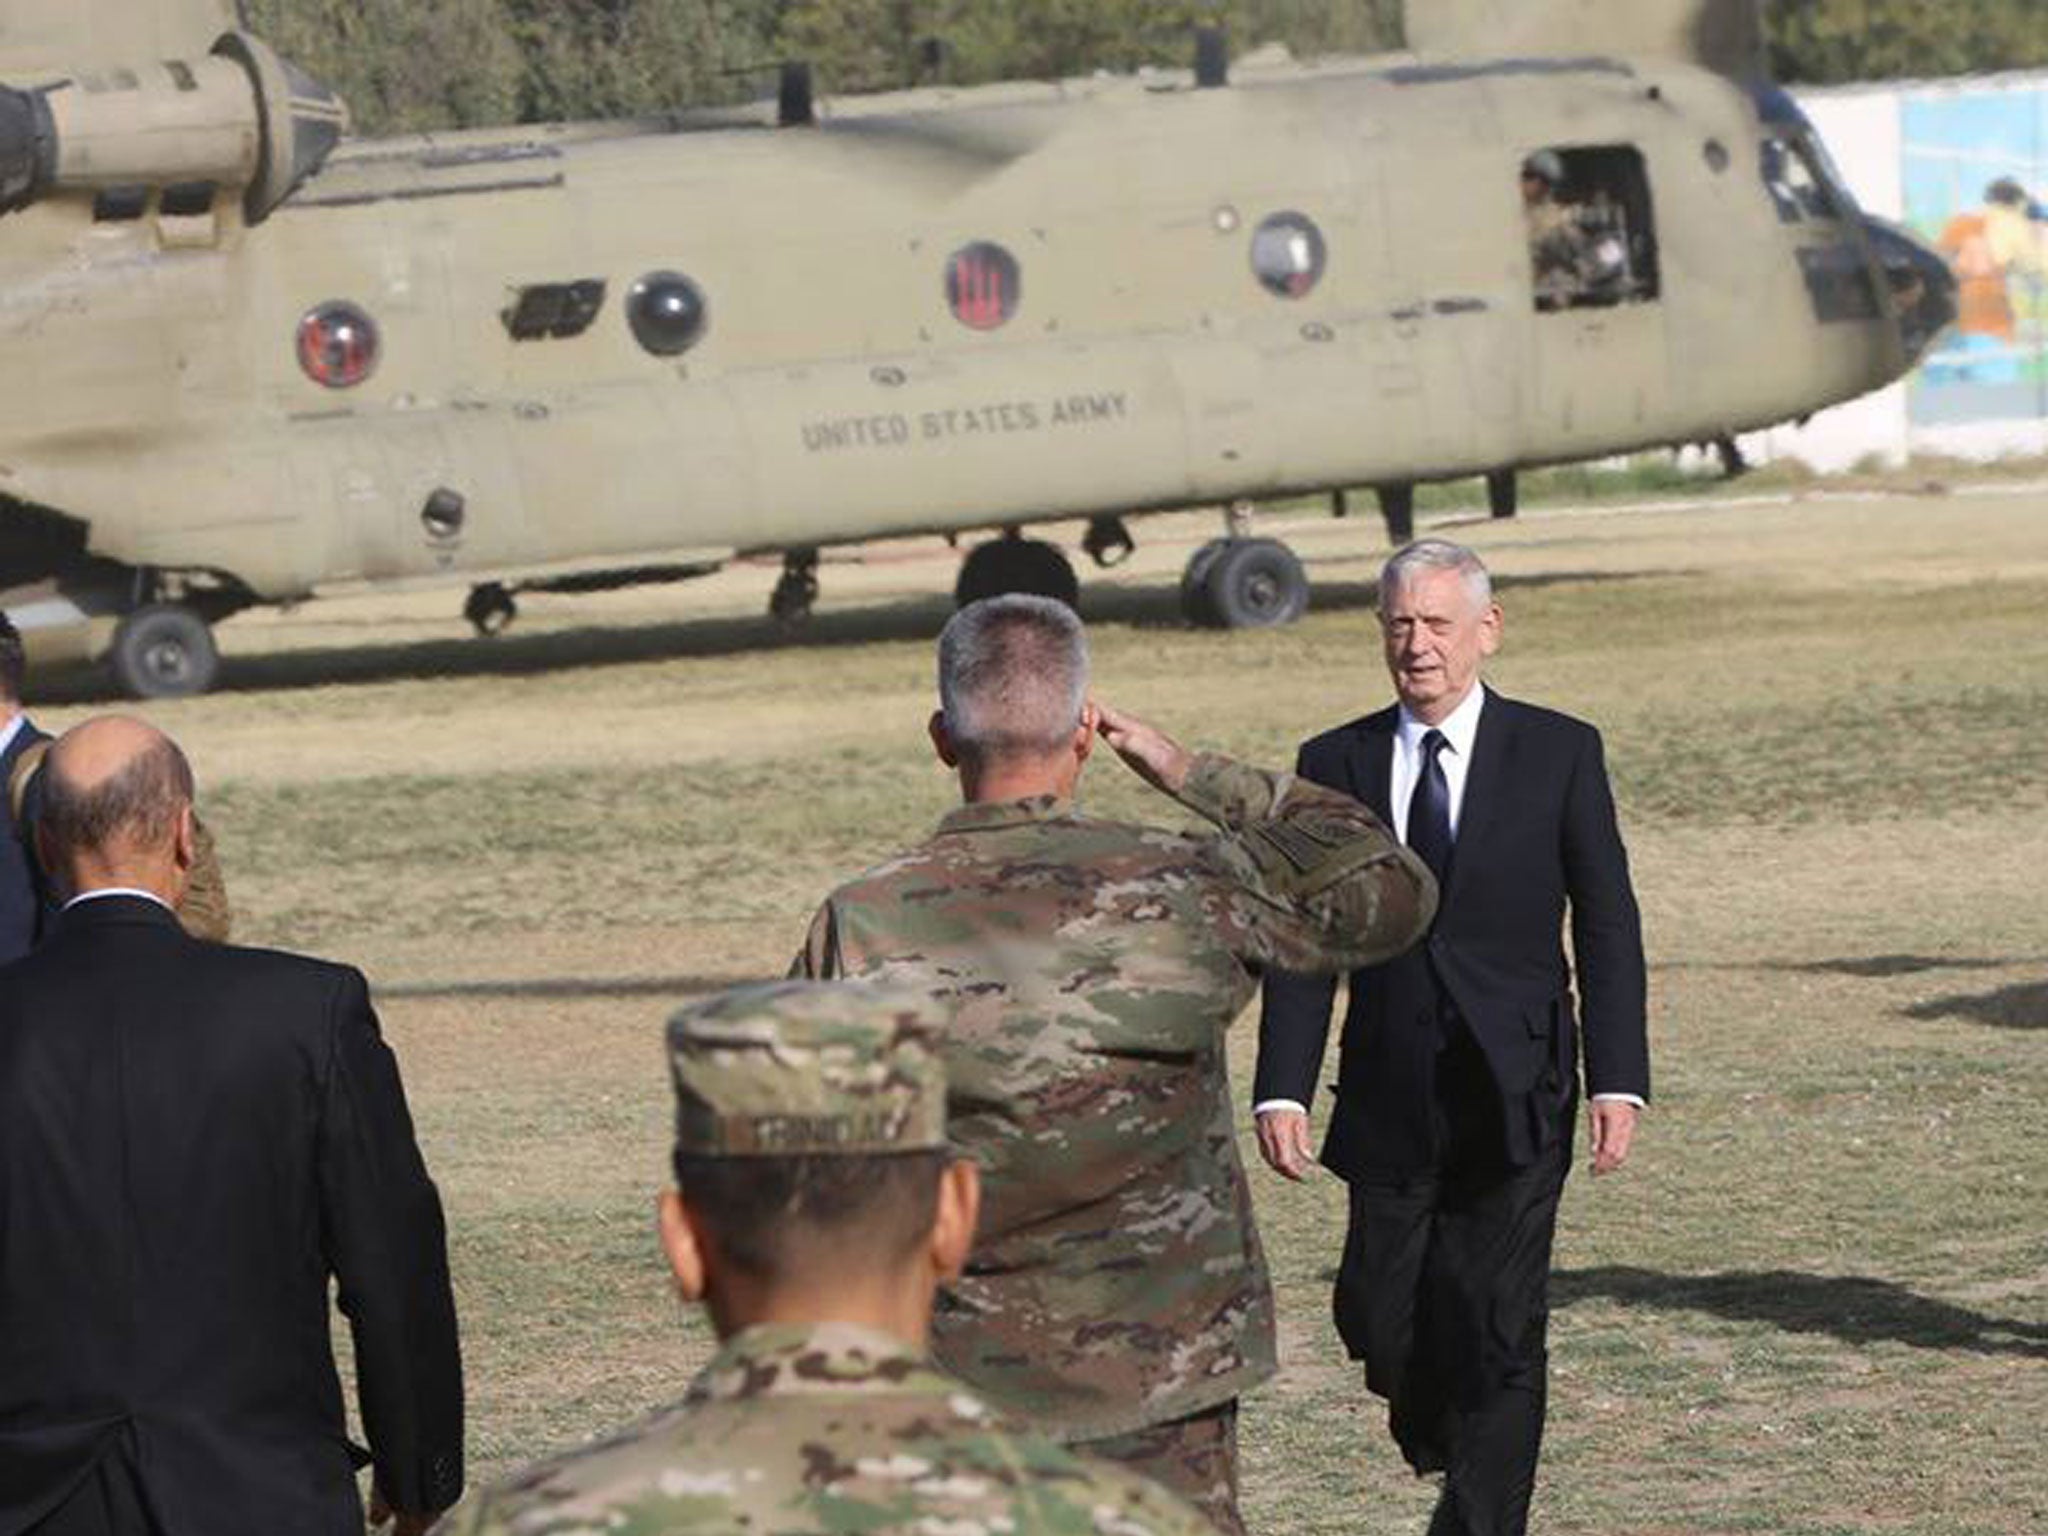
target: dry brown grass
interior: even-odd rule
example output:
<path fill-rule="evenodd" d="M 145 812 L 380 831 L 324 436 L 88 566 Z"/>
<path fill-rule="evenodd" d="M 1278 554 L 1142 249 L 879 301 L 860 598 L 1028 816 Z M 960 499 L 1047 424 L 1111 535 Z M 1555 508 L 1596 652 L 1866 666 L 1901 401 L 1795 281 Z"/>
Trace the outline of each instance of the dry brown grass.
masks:
<path fill-rule="evenodd" d="M 1553 514 L 1467 529 L 1503 577 L 1511 624 L 1498 682 L 1603 725 L 1649 924 L 1659 1087 L 1637 1162 L 1623 1177 L 1570 1187 L 1558 1259 L 1552 1424 L 1538 1523 L 1547 1532 L 2038 1533 L 2048 1529 L 2048 1222 L 2048 943 L 2048 753 L 2048 497 L 1984 496 Z M 151 710 L 194 750 L 218 824 L 246 936 L 357 960 L 372 973 L 450 1213 L 466 1332 L 476 1470 L 494 1472 L 672 1396 L 706 1342 L 667 1295 L 648 1231 L 666 1116 L 658 1024 L 676 998 L 782 968 L 822 890 L 919 833 L 948 802 L 945 777 L 922 756 L 930 652 L 951 570 L 935 545 L 899 545 L 827 572 L 827 605 L 802 643 L 777 647 L 756 612 L 772 572 L 741 569 L 686 591 L 540 601 L 504 642 L 465 641 L 447 596 L 359 599 L 228 625 L 230 692 Z M 1148 550 L 1089 598 L 1102 693 L 1201 741 L 1281 762 L 1299 737 L 1384 698 L 1366 586 L 1381 552 L 1373 521 L 1289 523 L 1319 583 L 1316 613 L 1278 635 L 1194 634 L 1172 621 L 1177 563 L 1210 524 L 1182 517 L 1141 526 Z M 1258 1529 L 1278 1533 L 1421 1529 L 1430 1493 L 1405 1476 L 1325 1316 L 1342 1206 L 1332 1180 L 1297 1189 L 1256 1178 L 1287 1331 L 1284 1373 L 1247 1408 L 1248 1502 Z M 1092 771 L 1091 801 L 1113 813 L 1168 814 L 1109 764 Z"/>

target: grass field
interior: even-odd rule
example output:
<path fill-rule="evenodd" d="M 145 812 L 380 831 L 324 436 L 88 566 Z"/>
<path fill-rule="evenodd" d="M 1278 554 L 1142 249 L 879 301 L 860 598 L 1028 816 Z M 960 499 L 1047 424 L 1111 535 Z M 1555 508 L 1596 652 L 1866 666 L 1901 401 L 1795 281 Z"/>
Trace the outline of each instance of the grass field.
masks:
<path fill-rule="evenodd" d="M 1501 576 L 1510 623 L 1496 682 L 1602 725 L 1649 928 L 1657 1098 L 1628 1171 L 1568 1189 L 1554 1290 L 1552 1411 L 1537 1529 L 1609 1533 L 2048 1534 L 2048 492 L 1527 515 L 1513 524 L 1463 524 Z M 675 1394 L 707 1344 L 666 1290 L 649 1231 L 667 1115 L 658 1026 L 678 998 L 782 969 L 825 888 L 918 835 L 948 805 L 949 784 L 922 747 L 931 651 L 952 571 L 938 546 L 901 545 L 826 571 L 826 604 L 800 643 L 778 645 L 758 613 L 771 572 L 736 570 L 690 590 L 536 602 L 503 640 L 466 641 L 450 597 L 356 599 L 227 625 L 227 691 L 150 711 L 193 751 L 246 937 L 355 960 L 371 973 L 450 1215 L 469 1370 L 474 1471 L 488 1476 Z M 1140 525 L 1148 549 L 1088 594 L 1100 694 L 1199 741 L 1278 764 L 1302 736 L 1385 700 L 1368 586 L 1381 554 L 1376 519 L 1287 525 L 1318 585 L 1315 612 L 1286 632 L 1232 636 L 1186 631 L 1173 618 L 1178 563 L 1210 523 L 1185 517 Z M 1405 1474 L 1326 1317 L 1342 1214 L 1334 1180 L 1292 1188 L 1254 1173 L 1281 1298 L 1284 1372 L 1246 1405 L 1247 1502 L 1264 1533 L 1421 1531 L 1432 1493 Z M 1090 770 L 1088 803 L 1113 814 L 1172 816 L 1106 758 Z M 96 706 L 77 692 L 37 711 L 51 725 Z"/>

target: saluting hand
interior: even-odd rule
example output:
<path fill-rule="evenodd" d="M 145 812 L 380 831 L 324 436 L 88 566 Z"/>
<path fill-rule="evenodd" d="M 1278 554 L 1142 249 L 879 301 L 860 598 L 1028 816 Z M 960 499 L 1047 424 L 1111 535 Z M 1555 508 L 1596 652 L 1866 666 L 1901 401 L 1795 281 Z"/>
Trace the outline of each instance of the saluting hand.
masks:
<path fill-rule="evenodd" d="M 1194 755 L 1161 730 L 1125 712 L 1097 702 L 1097 732 L 1132 770 L 1154 787 L 1176 795 L 1186 783 Z"/>

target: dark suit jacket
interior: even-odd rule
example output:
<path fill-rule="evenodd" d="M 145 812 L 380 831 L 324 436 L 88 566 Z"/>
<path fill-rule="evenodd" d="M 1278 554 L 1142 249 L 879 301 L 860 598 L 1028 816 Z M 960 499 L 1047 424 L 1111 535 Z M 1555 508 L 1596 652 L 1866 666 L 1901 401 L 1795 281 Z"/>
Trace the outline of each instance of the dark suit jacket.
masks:
<path fill-rule="evenodd" d="M 1453 859 L 1433 929 L 1424 943 L 1385 964 L 1352 973 L 1335 1106 L 1322 1160 L 1343 1176 L 1420 1170 L 1432 1155 L 1429 1088 L 1439 1033 L 1432 969 L 1484 1055 L 1498 1098 L 1503 1146 L 1509 1165 L 1525 1166 L 1567 1132 L 1582 1032 L 1587 1090 L 1649 1095 L 1644 966 L 1639 918 L 1596 730 L 1578 720 L 1489 693 L 1474 740 Z M 1314 1103 L 1335 987 L 1334 979 L 1275 974 L 1266 978 L 1255 1097 Z M 1315 782 L 1346 790 L 1393 824 L 1388 794 L 1398 713 L 1392 707 L 1312 739 L 1301 748 L 1297 771 Z M 1582 998 L 1577 1011 L 1562 936 L 1568 906 Z"/>
<path fill-rule="evenodd" d="M 50 738 L 24 718 L 21 727 L 0 756 L 0 965 L 26 955 L 41 933 L 45 906 L 43 888 L 29 843 L 30 827 L 16 825 L 9 790 L 15 764 L 31 745 Z M 38 786 L 32 778 L 25 807 L 25 822 L 32 821 Z"/>
<path fill-rule="evenodd" d="M 329 1335 L 328 1276 L 354 1329 L 361 1412 L 382 1490 L 401 1509 L 448 1506 L 463 1484 L 461 1375 L 440 1205 L 416 1146 L 394 1058 L 381 1040 L 360 973 L 295 956 L 195 942 L 168 911 L 140 897 L 104 896 L 68 910 L 40 950 L 0 972 L 0 1536 L 28 1530 L 110 1455 L 127 1461 L 165 1536 L 361 1536 L 360 1507 Z"/>

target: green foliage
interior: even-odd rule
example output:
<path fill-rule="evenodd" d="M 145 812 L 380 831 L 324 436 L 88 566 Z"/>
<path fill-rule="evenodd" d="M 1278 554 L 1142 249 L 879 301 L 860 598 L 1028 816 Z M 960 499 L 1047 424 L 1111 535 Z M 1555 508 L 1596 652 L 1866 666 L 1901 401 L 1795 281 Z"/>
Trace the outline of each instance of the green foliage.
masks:
<path fill-rule="evenodd" d="M 1196 27 L 1219 23 L 1241 49 L 1276 41 L 1301 54 L 1379 51 L 1399 43 L 1398 0 L 1344 0 L 1334 5 L 1295 0 L 950 0 L 795 0 L 785 9 L 777 36 L 784 53 L 814 59 L 828 83 L 839 89 L 916 83 L 928 62 L 917 45 L 928 38 L 942 45 L 935 73 L 947 82 L 970 83 L 1009 78 L 1052 78 L 1150 65 L 1186 65 L 1191 61 Z"/>
<path fill-rule="evenodd" d="M 283 55 L 341 93 L 350 108 L 357 132 L 371 134 L 432 127 L 505 122 L 518 116 L 521 61 L 498 0 L 437 0 L 433 5 L 415 5 L 409 0 L 245 0 L 250 27 Z"/>
<path fill-rule="evenodd" d="M 882 90 L 932 79 L 965 84 L 1005 78 L 1044 78 L 1190 61 L 1198 24 L 1224 25 L 1236 52 L 1277 41 L 1301 56 L 1378 51 L 1400 46 L 1402 0 L 435 0 L 247 0 L 251 24 L 284 54 L 342 92 L 364 134 L 478 124 L 634 115 L 763 93 L 779 59 L 808 59 L 826 91 Z M 1764 0 L 1774 73 L 1787 82 L 1832 82 L 2048 66 L 2048 3 L 2030 0 Z"/>
<path fill-rule="evenodd" d="M 2048 7 L 2039 0 L 1880 0 L 1765 0 L 1773 75 L 1788 83 L 1838 83 L 1904 77 L 1931 77 L 2048 66 Z"/>
<path fill-rule="evenodd" d="M 251 25 L 283 54 L 344 94 L 363 134 L 494 123 L 628 116 L 762 93 L 780 59 L 809 59 L 825 90 L 883 90 L 934 78 L 953 83 L 1059 76 L 1191 61 L 1197 24 L 1219 22 L 1240 48 L 1278 41 L 1304 55 L 1382 50 L 1399 42 L 1399 0 L 882 0 L 442 0 L 425 7 L 403 0 L 248 0 Z"/>

